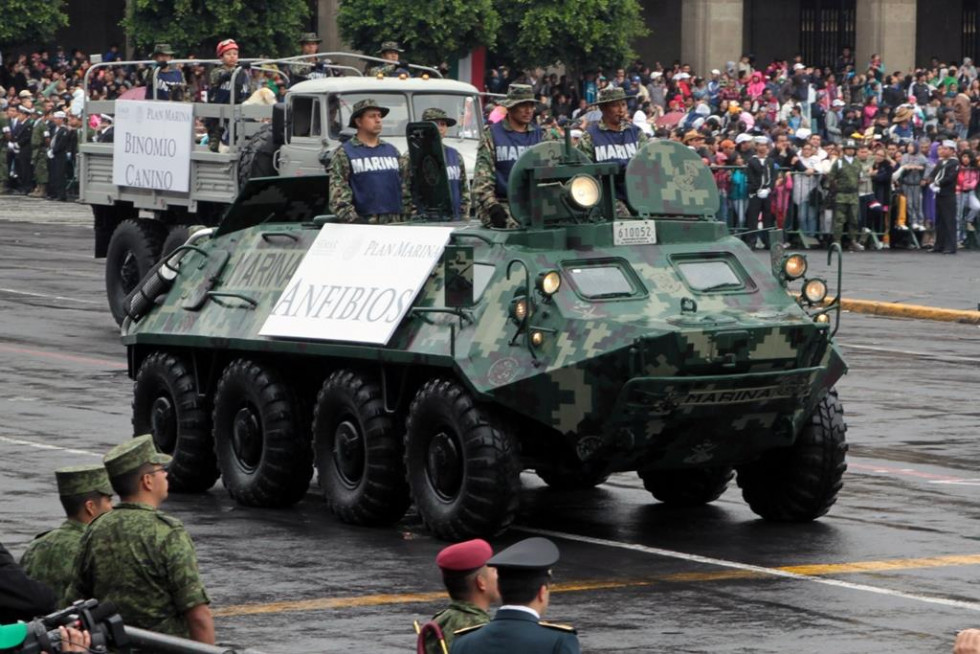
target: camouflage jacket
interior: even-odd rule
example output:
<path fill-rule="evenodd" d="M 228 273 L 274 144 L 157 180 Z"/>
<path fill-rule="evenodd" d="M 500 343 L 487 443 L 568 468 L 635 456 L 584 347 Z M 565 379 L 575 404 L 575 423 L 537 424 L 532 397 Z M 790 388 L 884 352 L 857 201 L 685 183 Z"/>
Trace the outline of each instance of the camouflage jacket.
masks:
<path fill-rule="evenodd" d="M 328 178 L 329 188 L 329 211 L 344 222 L 353 223 L 384 224 L 400 222 L 404 220 L 403 214 L 386 214 L 366 216 L 358 216 L 354 204 L 353 192 L 350 183 L 351 167 L 350 160 L 343 148 L 336 149 L 331 158 Z M 404 180 L 407 174 L 406 157 L 399 157 L 399 176 Z M 355 136 L 350 139 L 350 143 L 356 147 L 367 147 Z M 386 142 L 380 139 L 378 144 Z"/>
<path fill-rule="evenodd" d="M 487 612 L 471 603 L 453 600 L 447 608 L 433 616 L 432 621 L 438 624 L 443 634 L 447 650 L 451 646 L 457 630 L 473 626 L 485 624 L 491 620 Z M 426 640 L 425 645 L 426 654 L 443 654 L 443 650 L 434 636 L 430 635 Z"/>
<path fill-rule="evenodd" d="M 405 152 L 400 159 L 402 186 L 403 210 L 406 216 L 414 216 L 417 211 L 413 201 L 411 190 L 411 170 L 409 153 Z M 459 155 L 460 179 L 460 216 L 462 221 L 468 221 L 471 204 L 470 190 L 463 157 Z"/>
<path fill-rule="evenodd" d="M 582 136 L 577 147 L 592 161 L 595 162 L 595 148 L 591 132 L 587 130 L 583 130 Z M 637 149 L 649 141 L 649 136 L 640 129 L 637 132 Z M 616 131 L 624 131 L 631 128 L 632 124 L 624 121 L 620 123 L 620 128 Z M 598 124 L 598 129 L 605 131 L 612 131 L 612 128 L 608 126 L 601 120 Z"/>
<path fill-rule="evenodd" d="M 50 126 L 47 120 L 40 118 L 34 121 L 31 139 L 32 157 L 35 161 L 40 158 L 46 161 L 47 146 L 50 142 Z M 48 132 L 48 136 L 45 136 L 45 132 Z"/>
<path fill-rule="evenodd" d="M 146 504 L 123 502 L 92 522 L 83 535 L 74 567 L 74 578 L 66 598 L 66 603 L 82 597 L 115 602 L 125 624 L 183 638 L 189 638 L 189 628 L 184 614 L 192 608 L 210 602 L 200 577 L 193 542 L 180 521 Z"/>
<path fill-rule="evenodd" d="M 835 194 L 836 204 L 858 204 L 858 190 L 862 169 L 861 161 L 854 157 L 852 163 L 848 163 L 845 158 L 841 157 L 832 165 L 828 175 L 828 182 L 831 189 Z"/>
<path fill-rule="evenodd" d="M 45 584 L 53 590 L 59 598 L 64 596 L 72 580 L 73 564 L 86 526 L 76 520 L 67 519 L 56 529 L 39 535 L 29 544 L 20 561 L 21 566 L 29 576 Z"/>
<path fill-rule="evenodd" d="M 380 64 L 369 69 L 368 75 L 373 76 L 381 75 L 386 76 L 398 76 L 403 73 L 409 75 L 411 74 L 408 68 L 394 63 L 389 63 L 387 64 Z"/>
<path fill-rule="evenodd" d="M 506 208 L 506 200 L 502 200 L 496 197 L 495 189 L 496 149 L 490 129 L 488 126 L 484 131 L 483 137 L 477 153 L 472 190 L 472 197 L 477 216 L 485 226 L 490 224 L 489 209 L 496 204 L 501 204 Z M 542 130 L 541 142 L 552 140 L 549 130 Z M 508 228 L 514 228 L 518 225 L 512 218 L 508 218 Z M 513 130 L 506 118 L 502 122 L 505 130 Z"/>

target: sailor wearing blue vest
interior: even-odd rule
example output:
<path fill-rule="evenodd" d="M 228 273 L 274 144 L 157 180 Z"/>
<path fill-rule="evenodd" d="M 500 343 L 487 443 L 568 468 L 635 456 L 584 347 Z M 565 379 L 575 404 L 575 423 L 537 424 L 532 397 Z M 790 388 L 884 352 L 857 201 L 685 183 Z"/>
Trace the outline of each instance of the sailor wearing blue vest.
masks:
<path fill-rule="evenodd" d="M 400 161 L 400 152 L 392 145 L 379 138 L 383 128 L 382 118 L 389 113 L 389 109 L 381 106 L 372 99 L 364 99 L 354 104 L 348 127 L 356 128 L 356 135 L 344 143 L 334 154 L 330 162 L 329 185 L 329 211 L 345 222 L 378 224 L 401 222 L 403 212 Z"/>
<path fill-rule="evenodd" d="M 478 217 L 485 226 L 515 228 L 519 226 L 510 215 L 507 197 L 507 189 L 510 172 L 518 158 L 528 148 L 549 138 L 533 122 L 536 103 L 531 86 L 511 83 L 505 99 L 498 103 L 508 110 L 504 119 L 486 128 L 482 142 L 478 151 L 474 175 L 473 194 Z"/>
<path fill-rule="evenodd" d="M 620 217 L 626 217 L 631 215 L 626 199 L 625 186 L 625 173 L 628 163 L 638 150 L 650 138 L 638 127 L 627 121 L 628 112 L 625 91 L 618 87 L 606 87 L 600 91 L 597 102 L 602 117 L 600 121 L 587 126 L 577 147 L 596 163 L 618 162 L 620 169 L 616 183 L 616 214 Z"/>
<path fill-rule="evenodd" d="M 435 122 L 438 128 L 442 142 L 454 211 L 453 220 L 468 220 L 470 207 L 470 191 L 468 186 L 465 165 L 461 155 L 455 148 L 445 145 L 445 140 L 448 135 L 448 128 L 457 124 L 456 120 L 448 116 L 441 108 L 428 108 L 422 114 L 421 120 Z M 402 165 L 403 177 L 402 184 L 404 213 L 409 214 L 414 214 L 416 209 L 412 203 L 410 158 L 408 152 L 402 154 Z"/>
<path fill-rule="evenodd" d="M 534 537 L 520 541 L 490 558 L 485 565 L 497 568 L 499 592 L 502 604 L 489 623 L 457 630 L 449 654 L 580 654 L 580 649 L 575 629 L 569 626 L 546 623 L 539 620 L 550 604 L 551 568 L 559 559 L 559 550 L 549 539 Z"/>
<path fill-rule="evenodd" d="M 157 100 L 183 101 L 186 88 L 186 81 L 180 68 L 170 66 L 169 62 L 173 59 L 174 52 L 169 44 L 163 43 L 157 43 L 151 56 L 156 60 L 156 67 L 147 70 L 146 84 L 147 88 L 147 99 Z"/>

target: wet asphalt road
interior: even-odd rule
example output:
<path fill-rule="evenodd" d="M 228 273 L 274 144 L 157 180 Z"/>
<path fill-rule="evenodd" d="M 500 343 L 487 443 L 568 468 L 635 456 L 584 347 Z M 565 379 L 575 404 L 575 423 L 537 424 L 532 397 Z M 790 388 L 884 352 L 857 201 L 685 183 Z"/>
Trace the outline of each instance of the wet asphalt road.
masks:
<path fill-rule="evenodd" d="M 528 473 L 519 526 L 493 544 L 498 548 L 539 530 L 553 534 L 562 551 L 550 620 L 575 624 L 587 652 L 948 652 L 957 629 L 980 625 L 980 598 L 975 588 L 980 566 L 980 438 L 980 327 L 954 324 L 895 320 L 846 314 L 839 338 L 852 371 L 839 385 L 849 427 L 849 468 L 840 500 L 827 517 L 810 525 L 773 525 L 761 522 L 747 508 L 734 485 L 716 504 L 696 510 L 670 510 L 654 502 L 635 475 L 622 473 L 592 492 L 553 492 Z M 0 538 L 18 557 L 33 534 L 61 520 L 52 474 L 56 467 L 90 461 L 129 435 L 131 383 L 125 374 L 125 353 L 103 299 L 102 264 L 90 258 L 92 236 L 86 208 L 0 197 Z M 426 533 L 412 513 L 394 529 L 347 527 L 328 514 L 315 488 L 292 510 L 261 510 L 238 507 L 219 485 L 205 496 L 172 496 L 165 508 L 183 520 L 196 542 L 201 567 L 216 612 L 219 639 L 273 652 L 414 652 L 411 620 L 433 614 L 443 603 L 433 558 L 443 544 Z M 921 253 L 887 252 L 846 257 L 845 289 L 853 297 L 968 309 L 980 302 L 980 254 L 946 257 Z"/>

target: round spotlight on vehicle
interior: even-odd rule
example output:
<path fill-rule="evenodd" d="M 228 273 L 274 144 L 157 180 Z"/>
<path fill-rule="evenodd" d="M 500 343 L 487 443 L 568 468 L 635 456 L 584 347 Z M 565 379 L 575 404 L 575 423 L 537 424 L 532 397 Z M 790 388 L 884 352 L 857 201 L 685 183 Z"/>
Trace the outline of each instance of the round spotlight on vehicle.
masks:
<path fill-rule="evenodd" d="M 807 261 L 804 255 L 794 254 L 784 259 L 782 268 L 785 276 L 790 280 L 795 280 L 804 276 L 807 270 Z"/>
<path fill-rule="evenodd" d="M 526 298 L 521 297 L 514 300 L 511 305 L 511 318 L 520 323 L 524 321 L 528 314 L 528 306 Z"/>
<path fill-rule="evenodd" d="M 544 341 L 544 336 L 543 332 L 539 331 L 533 331 L 530 336 L 532 345 L 536 347 L 540 347 Z"/>
<path fill-rule="evenodd" d="M 376 77 L 379 80 L 383 80 L 385 77 L 386 76 L 382 73 L 378 73 L 377 72 Z"/>
<path fill-rule="evenodd" d="M 400 73 L 398 77 L 401 80 L 405 80 L 409 78 L 408 74 L 406 73 Z"/>
<path fill-rule="evenodd" d="M 424 72 L 421 76 L 421 78 L 423 81 L 427 81 L 430 79 L 429 74 L 425 73 Z"/>
<path fill-rule="evenodd" d="M 599 182 L 593 177 L 585 174 L 575 176 L 565 184 L 569 198 L 573 204 L 582 209 L 588 209 L 596 206 L 601 198 L 601 188 Z"/>
<path fill-rule="evenodd" d="M 816 315 L 814 319 L 816 323 L 821 324 L 829 324 L 830 318 L 828 314 L 824 313 L 821 313 Z"/>
<path fill-rule="evenodd" d="M 551 271 L 543 272 L 538 275 L 536 282 L 537 289 L 543 294 L 550 297 L 558 291 L 561 285 L 561 277 L 557 271 Z"/>
<path fill-rule="evenodd" d="M 811 304 L 817 304 L 823 301 L 827 295 L 827 284 L 821 279 L 815 278 L 806 281 L 802 290 L 804 298 Z"/>

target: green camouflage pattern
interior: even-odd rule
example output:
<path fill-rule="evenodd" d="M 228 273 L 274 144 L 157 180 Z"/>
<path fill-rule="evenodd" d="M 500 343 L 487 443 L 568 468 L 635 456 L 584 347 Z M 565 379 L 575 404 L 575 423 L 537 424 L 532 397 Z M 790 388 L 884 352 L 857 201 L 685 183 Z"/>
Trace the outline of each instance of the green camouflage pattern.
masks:
<path fill-rule="evenodd" d="M 822 324 L 789 293 L 786 282 L 713 218 L 719 201 L 711 172 L 691 150 L 675 142 L 652 142 L 641 148 L 627 169 L 626 183 L 641 218 L 617 222 L 611 195 L 590 210 L 575 210 L 557 197 L 562 184 L 575 175 L 595 175 L 610 192 L 618 164 L 591 164 L 581 153 L 550 142 L 533 147 L 515 165 L 526 179 L 511 179 L 511 201 L 521 203 L 522 221 L 515 230 L 487 229 L 476 223 L 456 226 L 449 245 L 472 247 L 472 254 L 450 247 L 453 259 L 473 260 L 474 302 L 470 309 L 446 304 L 446 266 L 436 265 L 408 313 L 384 347 L 311 340 L 273 339 L 256 335 L 321 227 L 299 222 L 247 223 L 201 244 L 214 260 L 228 258 L 213 287 L 226 295 L 187 309 L 187 301 L 213 277 L 200 252 L 187 253 L 176 282 L 161 302 L 137 323 L 124 326 L 123 341 L 130 349 L 130 374 L 134 376 L 142 358 L 159 347 L 226 357 L 271 355 L 309 362 L 309 374 L 322 378 L 335 365 L 353 365 L 360 361 L 424 377 L 449 375 L 461 381 L 479 400 L 497 406 L 518 419 L 522 449 L 537 438 L 560 442 L 580 460 L 597 462 L 615 470 L 733 465 L 752 460 L 771 448 L 791 445 L 807 416 L 847 369 L 826 322 Z M 557 270 L 563 282 L 550 299 L 535 289 L 535 280 L 544 272 Z M 701 284 L 697 275 L 720 267 L 736 282 Z M 511 317 L 511 305 L 519 295 L 528 301 L 529 315 L 522 323 Z M 589 289 L 592 268 L 599 268 L 599 289 Z M 459 297 L 455 272 L 450 297 Z M 225 224 L 239 220 L 230 211 Z M 234 211 L 249 211 L 245 201 Z"/>
<path fill-rule="evenodd" d="M 403 214 L 384 214 L 365 216 L 358 215 L 354 205 L 353 193 L 349 181 L 351 173 L 350 159 L 342 148 L 338 148 L 331 158 L 328 180 L 329 188 L 329 210 L 342 222 L 356 223 L 383 224 L 403 222 Z M 405 161 L 400 157 L 400 175 L 403 180 L 406 176 Z M 349 140 L 354 146 L 367 147 L 355 136 Z M 384 143 L 384 139 L 379 142 Z"/>
<path fill-rule="evenodd" d="M 83 597 L 115 602 L 126 625 L 189 639 L 188 625 L 184 614 L 190 609 L 210 602 L 200 577 L 193 543 L 180 521 L 145 504 L 122 502 L 111 511 L 101 515 L 90 524 L 82 537 L 74 567 L 74 579 L 65 598 L 66 604 Z"/>
<path fill-rule="evenodd" d="M 438 625 L 442 632 L 447 651 L 455 638 L 455 632 L 462 629 L 488 623 L 491 619 L 487 612 L 471 603 L 453 600 L 447 608 L 433 616 L 432 621 Z M 430 632 L 425 642 L 425 654 L 445 654 L 438 641 Z"/>
<path fill-rule="evenodd" d="M 30 577 L 45 584 L 54 591 L 57 597 L 64 597 L 73 579 L 73 563 L 76 557 L 85 528 L 84 524 L 68 518 L 56 529 L 39 535 L 29 544 L 20 561 L 20 565 Z"/>
<path fill-rule="evenodd" d="M 105 467 L 101 464 L 92 464 L 67 467 L 56 470 L 55 474 L 58 490 L 60 496 L 69 496 L 97 492 L 110 496 L 114 494 Z"/>
<path fill-rule="evenodd" d="M 104 456 L 104 466 L 109 476 L 113 478 L 138 469 L 141 465 L 152 464 L 167 466 L 171 461 L 172 456 L 157 451 L 151 435 L 141 435 L 114 446 Z"/>
<path fill-rule="evenodd" d="M 34 180 L 36 184 L 49 184 L 49 179 L 48 160 L 47 153 L 51 140 L 51 124 L 45 118 L 38 118 L 34 123 L 32 130 L 31 145 L 31 155 L 34 174 Z"/>
<path fill-rule="evenodd" d="M 490 208 L 498 204 L 508 211 L 508 219 L 506 227 L 510 229 L 518 228 L 518 224 L 510 215 L 510 208 L 506 198 L 497 197 L 495 187 L 496 149 L 489 126 L 484 129 L 484 133 L 477 153 L 474 174 L 474 179 L 471 191 L 477 219 L 485 226 L 490 226 Z M 542 130 L 542 143 L 552 138 L 548 131 Z M 513 130 L 506 118 L 503 122 L 504 129 Z"/>

